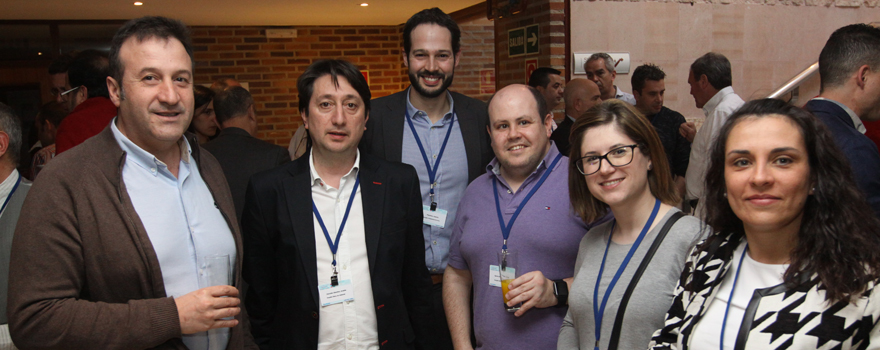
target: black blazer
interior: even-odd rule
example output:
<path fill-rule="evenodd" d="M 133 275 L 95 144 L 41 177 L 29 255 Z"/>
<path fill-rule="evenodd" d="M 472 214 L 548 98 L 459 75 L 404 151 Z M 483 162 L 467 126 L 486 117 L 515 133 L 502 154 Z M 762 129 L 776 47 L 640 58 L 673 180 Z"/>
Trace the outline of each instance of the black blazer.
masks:
<path fill-rule="evenodd" d="M 253 174 L 273 168 L 290 160 L 289 152 L 286 148 L 263 141 L 252 136 L 245 130 L 234 127 L 230 127 L 222 130 L 217 137 L 201 146 L 207 150 L 218 160 L 229 185 L 235 206 L 236 214 L 240 224 L 248 181 Z"/>
<path fill-rule="evenodd" d="M 566 115 L 562 122 L 557 125 L 557 129 L 553 131 L 550 138 L 555 144 L 560 153 L 561 153 L 565 156 L 570 157 L 570 138 L 571 128 L 574 122 Z M 576 159 L 580 157 L 576 157 L 571 159 Z"/>
<path fill-rule="evenodd" d="M 877 217 L 880 217 L 880 155 L 876 145 L 866 136 L 858 131 L 848 113 L 833 102 L 821 100 L 811 100 L 804 107 L 822 121 L 829 130 L 837 145 L 846 157 L 851 167 L 856 182 Z"/>
<path fill-rule="evenodd" d="M 253 176 L 248 187 L 242 223 L 244 240 L 244 276 L 249 286 L 246 303 L 254 337 L 261 349 L 317 349 L 320 310 L 317 275 L 315 239 L 311 199 L 311 181 L 308 157 L 304 156 L 279 167 Z M 422 234 L 422 207 L 417 176 L 414 167 L 405 164 L 388 162 L 362 153 L 359 168 L 365 232 L 379 340 L 382 349 L 429 349 L 433 347 L 430 327 L 433 317 L 430 302 L 432 283 L 425 264 L 424 241 Z"/>
<path fill-rule="evenodd" d="M 409 88 L 397 93 L 372 100 L 370 117 L 366 125 L 366 130 L 360 143 L 359 147 L 363 153 L 368 153 L 389 161 L 402 162 L 402 147 L 406 108 L 406 95 Z M 458 118 L 465 147 L 468 167 L 468 180 L 469 182 L 486 172 L 485 166 L 495 157 L 491 147 L 487 127 L 489 122 L 486 103 L 455 92 L 450 92 L 453 99 L 453 105 L 454 111 Z"/>

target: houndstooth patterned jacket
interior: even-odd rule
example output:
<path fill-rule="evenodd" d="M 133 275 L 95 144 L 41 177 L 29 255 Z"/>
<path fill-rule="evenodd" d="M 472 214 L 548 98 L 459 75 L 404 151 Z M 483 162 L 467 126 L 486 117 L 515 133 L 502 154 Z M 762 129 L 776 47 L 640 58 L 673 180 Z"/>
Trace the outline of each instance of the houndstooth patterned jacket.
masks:
<path fill-rule="evenodd" d="M 858 298 L 849 303 L 839 302 L 829 305 L 825 300 L 825 291 L 819 284 L 818 275 L 803 279 L 798 287 L 790 289 L 783 284 L 755 291 L 749 303 L 734 346 L 736 350 L 755 349 L 880 349 L 880 329 L 877 325 L 880 318 L 880 288 L 874 288 L 876 282 L 869 284 L 866 291 Z M 664 327 L 655 333 L 648 348 L 654 350 L 669 349 L 688 350 L 692 333 L 713 300 L 718 288 L 729 270 L 733 254 L 741 240 L 741 235 L 732 235 L 728 240 L 715 240 L 707 250 L 695 256 L 696 248 L 690 254 L 676 290 Z M 705 320 L 712 323 L 718 320 Z"/>

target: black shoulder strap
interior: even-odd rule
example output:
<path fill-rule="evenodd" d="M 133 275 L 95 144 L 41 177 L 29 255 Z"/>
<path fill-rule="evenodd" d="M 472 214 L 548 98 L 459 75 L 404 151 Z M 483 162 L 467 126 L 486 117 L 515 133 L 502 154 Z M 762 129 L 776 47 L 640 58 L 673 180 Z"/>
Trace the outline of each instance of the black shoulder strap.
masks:
<path fill-rule="evenodd" d="M 640 279 L 671 227 L 685 214 L 679 211 L 673 214 L 670 218 L 664 225 L 653 242 L 650 248 L 636 271 L 625 292 L 620 303 L 613 327 L 611 335 L 609 339 L 609 350 L 617 350 L 624 316 L 628 302 L 634 290 Z"/>

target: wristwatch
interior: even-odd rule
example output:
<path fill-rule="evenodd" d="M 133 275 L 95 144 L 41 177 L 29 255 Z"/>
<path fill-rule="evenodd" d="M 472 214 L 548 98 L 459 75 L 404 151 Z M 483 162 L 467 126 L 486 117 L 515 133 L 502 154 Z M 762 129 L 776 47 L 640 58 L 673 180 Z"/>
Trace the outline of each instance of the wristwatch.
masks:
<path fill-rule="evenodd" d="M 557 305 L 555 307 L 559 308 L 567 306 L 567 303 L 569 294 L 568 285 L 562 278 L 558 280 L 553 280 L 554 284 L 554 294 L 558 301 Z"/>

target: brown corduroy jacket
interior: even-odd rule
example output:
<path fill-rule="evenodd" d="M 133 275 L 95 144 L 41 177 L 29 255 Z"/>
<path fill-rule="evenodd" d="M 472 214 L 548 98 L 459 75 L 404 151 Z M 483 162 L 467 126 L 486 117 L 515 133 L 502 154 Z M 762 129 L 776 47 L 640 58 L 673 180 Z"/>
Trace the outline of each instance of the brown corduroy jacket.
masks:
<path fill-rule="evenodd" d="M 42 172 L 25 201 L 13 239 L 10 271 L 8 309 L 10 332 L 14 343 L 22 349 L 187 349 L 182 341 L 178 313 L 174 299 L 166 296 L 159 262 L 149 237 L 128 195 L 121 176 L 126 154 L 122 151 L 108 126 L 101 133 L 54 159 Z M 236 248 L 234 285 L 239 286 L 241 280 L 242 242 L 231 196 L 223 173 L 214 157 L 194 146 L 192 155 L 206 184 L 233 234 Z M 257 348 L 245 330 L 242 313 L 237 317 L 240 324 L 231 329 L 228 349 Z M 198 145 L 192 135 L 186 135 L 191 145 Z"/>

